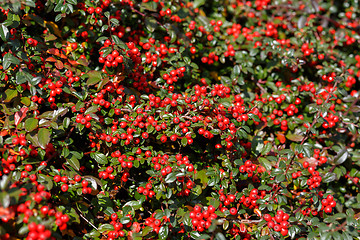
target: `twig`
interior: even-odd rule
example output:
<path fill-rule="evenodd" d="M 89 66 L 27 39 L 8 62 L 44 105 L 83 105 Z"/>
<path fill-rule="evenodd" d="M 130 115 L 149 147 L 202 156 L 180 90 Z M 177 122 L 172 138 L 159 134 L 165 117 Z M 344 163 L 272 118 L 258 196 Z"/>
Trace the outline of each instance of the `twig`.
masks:
<path fill-rule="evenodd" d="M 81 218 L 82 218 L 95 229 L 97 230 L 99 229 L 88 220 L 80 213 L 81 214 L 79 214 Z"/>
<path fill-rule="evenodd" d="M 74 126 L 73 126 L 68 133 L 64 141 L 68 140 L 71 134 L 75 128 Z"/>
<path fill-rule="evenodd" d="M 345 230 L 344 227 L 345 227 L 347 223 L 346 219 L 344 222 L 335 228 L 329 231 L 334 232 L 336 232 L 340 230 Z"/>
<path fill-rule="evenodd" d="M 262 94 L 266 93 L 266 90 L 261 86 L 259 82 L 256 83 L 256 84 L 260 89 Z"/>
<path fill-rule="evenodd" d="M 351 108 L 355 106 L 355 105 L 358 101 L 360 98 L 360 93 L 357 98 L 354 100 L 350 106 L 346 111 L 343 116 L 346 116 L 349 112 Z"/>

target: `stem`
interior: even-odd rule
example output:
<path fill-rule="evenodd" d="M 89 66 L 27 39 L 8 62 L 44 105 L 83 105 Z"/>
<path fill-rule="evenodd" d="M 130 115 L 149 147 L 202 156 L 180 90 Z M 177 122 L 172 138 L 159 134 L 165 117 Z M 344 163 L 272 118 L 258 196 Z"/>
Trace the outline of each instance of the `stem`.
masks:
<path fill-rule="evenodd" d="M 346 116 L 349 112 L 351 108 L 355 106 L 355 105 L 358 101 L 360 98 L 360 93 L 357 98 L 354 100 L 350 106 L 346 111 L 343 116 Z"/>
<path fill-rule="evenodd" d="M 81 218 L 82 218 L 90 225 L 95 229 L 97 230 L 99 229 L 88 220 L 80 213 L 81 214 L 79 214 Z"/>

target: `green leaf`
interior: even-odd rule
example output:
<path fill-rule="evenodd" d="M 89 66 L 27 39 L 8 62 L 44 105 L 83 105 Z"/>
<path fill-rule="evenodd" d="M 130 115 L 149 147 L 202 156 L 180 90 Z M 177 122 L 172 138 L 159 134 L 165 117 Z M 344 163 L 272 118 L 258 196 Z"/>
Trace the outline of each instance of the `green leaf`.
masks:
<path fill-rule="evenodd" d="M 29 230 L 27 225 L 23 225 L 18 231 L 18 232 L 20 235 L 24 235 L 29 232 Z"/>
<path fill-rule="evenodd" d="M 28 81 L 29 81 L 32 76 L 30 74 L 30 79 L 29 76 L 24 71 L 20 70 L 21 71 L 17 72 L 16 77 L 16 83 L 18 84 L 22 84 Z"/>
<path fill-rule="evenodd" d="M 10 201 L 11 199 L 9 194 L 5 192 L 1 192 L 0 195 L 0 205 L 5 208 L 8 208 L 10 205 Z"/>
<path fill-rule="evenodd" d="M 267 143 L 261 152 L 261 154 L 265 156 L 267 154 L 271 151 L 272 145 L 271 143 Z"/>
<path fill-rule="evenodd" d="M 214 134 L 212 135 L 217 135 L 221 133 L 221 130 L 219 129 L 213 129 L 209 131 L 211 132 L 210 133 Z"/>
<path fill-rule="evenodd" d="M 257 137 L 256 139 L 255 137 L 252 142 L 252 149 L 254 153 L 254 154 L 259 155 L 265 148 L 263 142 L 258 141 Z"/>
<path fill-rule="evenodd" d="M 102 78 L 101 73 L 101 72 L 94 70 L 90 71 L 87 74 L 89 77 L 86 84 L 89 85 L 94 85 L 101 81 Z"/>
<path fill-rule="evenodd" d="M 177 178 L 176 174 L 177 176 L 177 173 L 176 172 L 172 172 L 170 173 L 166 176 L 165 181 L 166 183 L 170 183 L 174 182 Z"/>
<path fill-rule="evenodd" d="M 167 239 L 169 232 L 168 226 L 161 226 L 161 227 L 158 234 L 160 240 L 164 240 Z"/>
<path fill-rule="evenodd" d="M 106 231 L 110 231 L 114 230 L 114 226 L 110 224 L 105 224 L 101 225 L 98 229 L 99 232 L 101 233 Z"/>
<path fill-rule="evenodd" d="M 65 117 L 63 121 L 63 125 L 64 129 L 67 129 L 69 126 L 70 122 L 70 118 L 69 117 Z"/>
<path fill-rule="evenodd" d="M 26 119 L 25 124 L 25 130 L 29 132 L 30 132 L 37 128 L 39 120 L 38 122 L 38 119 L 32 118 L 28 118 L 30 119 Z"/>
<path fill-rule="evenodd" d="M 335 173 L 327 172 L 324 177 L 323 176 L 322 182 L 327 183 L 331 182 L 336 180 L 336 175 Z"/>
<path fill-rule="evenodd" d="M 29 106 L 31 103 L 31 101 L 29 97 L 21 97 L 21 103 L 22 103 L 27 106 Z"/>
<path fill-rule="evenodd" d="M 67 159 L 67 163 L 76 170 L 79 171 L 80 169 L 80 163 L 78 159 L 74 156 L 73 156 L 69 159 Z"/>
<path fill-rule="evenodd" d="M 142 2 L 141 4 L 141 8 L 143 8 L 150 11 L 155 12 L 157 11 L 157 4 L 155 2 L 151 1 L 147 2 Z"/>
<path fill-rule="evenodd" d="M 226 230 L 228 229 L 229 225 L 229 221 L 227 220 L 226 219 L 223 223 L 223 229 Z"/>
<path fill-rule="evenodd" d="M 266 167 L 264 168 L 268 171 L 271 170 L 272 166 L 269 160 L 263 157 L 260 157 L 259 159 L 259 163 L 264 167 Z"/>
<path fill-rule="evenodd" d="M 129 206 L 130 206 L 134 208 L 135 209 L 139 209 L 142 205 L 140 201 L 133 200 L 135 201 L 130 201 L 123 205 L 125 206 L 122 207 Z"/>
<path fill-rule="evenodd" d="M 97 178 L 93 176 L 89 175 L 85 175 L 84 178 L 85 179 L 90 182 L 93 188 L 96 189 L 97 187 L 97 185 L 102 186 L 102 182 Z"/>
<path fill-rule="evenodd" d="M 349 130 L 352 134 L 356 134 L 357 130 L 352 122 L 351 124 L 347 125 L 347 126 Z"/>
<path fill-rule="evenodd" d="M 49 130 L 46 128 L 41 128 L 38 133 L 38 141 L 40 145 L 41 148 L 44 149 L 45 149 L 47 145 L 50 141 L 50 134 L 51 134 Z"/>
<path fill-rule="evenodd" d="M 1 25 L 0 28 L 0 35 L 1 39 L 5 42 L 9 39 L 9 31 L 7 27 L 3 24 L 0 24 Z"/>
<path fill-rule="evenodd" d="M 181 143 L 184 148 L 187 144 L 187 139 L 188 138 L 184 137 L 181 139 Z"/>
<path fill-rule="evenodd" d="M 127 49 L 127 47 L 125 43 L 121 40 L 120 39 L 118 36 L 114 35 L 112 35 L 112 38 L 116 45 L 123 49 Z"/>
<path fill-rule="evenodd" d="M 53 179 L 49 176 L 47 176 L 43 174 L 39 174 L 38 176 L 39 180 L 38 181 L 45 186 L 47 190 L 51 190 L 53 187 Z"/>
<path fill-rule="evenodd" d="M 107 164 L 108 162 L 106 155 L 103 154 L 98 152 L 94 152 L 96 153 L 92 153 L 91 156 L 94 160 L 95 160 L 100 164 Z"/>
<path fill-rule="evenodd" d="M 288 232 L 290 237 L 293 238 L 294 238 L 297 233 L 301 231 L 300 230 L 298 226 L 292 226 L 290 227 Z"/>
<path fill-rule="evenodd" d="M 301 29 L 304 27 L 307 21 L 307 16 L 303 15 L 298 19 L 297 25 L 298 23 L 298 28 Z"/>
<path fill-rule="evenodd" d="M 11 64 L 15 64 L 16 65 L 20 64 L 20 60 L 10 53 L 8 53 L 4 55 L 3 60 L 3 68 L 5 69 L 9 68 Z"/>
<path fill-rule="evenodd" d="M 50 34 L 49 32 L 49 34 L 45 36 L 45 42 L 52 41 L 56 40 L 57 38 L 54 34 Z M 60 15 L 61 17 L 61 14 L 57 14 Z"/>
<path fill-rule="evenodd" d="M 98 230 L 94 229 L 89 233 L 85 234 L 84 236 L 89 238 L 92 239 L 98 239 L 99 235 L 100 237 L 100 232 Z"/>
<path fill-rule="evenodd" d="M 206 176 L 206 171 L 204 168 L 203 170 L 197 171 L 196 175 L 196 179 L 200 179 L 201 184 L 204 190 L 206 188 L 208 181 L 207 174 Z"/>
<path fill-rule="evenodd" d="M 4 100 L 2 100 L 6 103 L 9 102 L 18 95 L 18 91 L 15 89 L 6 89 L 2 96 Z"/>
<path fill-rule="evenodd" d="M 36 146 L 36 147 L 40 146 L 38 139 L 38 135 L 36 133 L 35 135 L 27 134 L 26 137 L 27 140 L 31 141 L 32 145 Z"/>
<path fill-rule="evenodd" d="M 193 4 L 193 8 L 198 8 L 203 5 L 205 4 L 206 0 L 195 0 Z"/>
<path fill-rule="evenodd" d="M 202 234 L 196 239 L 200 239 L 198 240 L 203 239 L 209 239 L 212 237 L 210 235 L 206 234 Z"/>
<path fill-rule="evenodd" d="M 145 19 L 145 25 L 146 29 L 150 32 L 154 32 L 156 28 L 158 25 L 157 21 L 154 18 L 148 17 L 146 18 Z"/>
<path fill-rule="evenodd" d="M 232 72 L 231 73 L 231 79 L 236 79 L 240 74 L 240 72 L 241 70 L 239 65 L 235 65 L 233 68 Z"/>
<path fill-rule="evenodd" d="M 84 115 L 87 115 L 88 114 L 97 112 L 98 108 L 98 106 L 94 105 L 90 107 L 85 111 Z"/>
<path fill-rule="evenodd" d="M 111 27 L 115 27 L 119 26 L 119 20 L 115 18 L 111 18 L 110 21 L 110 23 L 112 23 Z"/>
<path fill-rule="evenodd" d="M 10 182 L 11 178 L 11 177 L 7 175 L 3 175 L 1 179 L 0 180 L 0 188 L 1 190 L 5 190 L 8 186 Z"/>
<path fill-rule="evenodd" d="M 219 232 L 215 235 L 215 239 L 218 240 L 226 240 L 225 235 L 224 237 L 223 233 Z"/>
<path fill-rule="evenodd" d="M 335 165 L 339 165 L 346 161 L 346 158 L 347 160 L 349 154 L 346 148 L 344 148 L 334 157 L 333 162 Z"/>
<path fill-rule="evenodd" d="M 200 233 L 196 231 L 192 231 L 190 234 L 191 238 L 195 239 L 199 239 L 200 235 Z"/>
<path fill-rule="evenodd" d="M 142 235 L 144 238 L 147 234 L 153 230 L 153 228 L 149 226 L 146 226 L 142 231 Z"/>
<path fill-rule="evenodd" d="M 286 138 L 292 141 L 296 142 L 300 142 L 302 141 L 304 137 L 300 135 L 289 133 L 286 135 Z"/>
<path fill-rule="evenodd" d="M 37 76 L 39 77 L 33 77 L 32 78 L 31 74 L 28 73 L 31 77 L 30 77 L 28 82 L 32 85 L 35 86 L 40 83 L 40 82 L 42 78 L 43 77 Z"/>

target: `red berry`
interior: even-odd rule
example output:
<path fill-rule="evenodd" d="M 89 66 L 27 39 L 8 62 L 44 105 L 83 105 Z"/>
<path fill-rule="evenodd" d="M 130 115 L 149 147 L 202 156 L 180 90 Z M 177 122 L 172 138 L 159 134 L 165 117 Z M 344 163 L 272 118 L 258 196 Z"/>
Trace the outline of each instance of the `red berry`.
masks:
<path fill-rule="evenodd" d="M 68 187 L 69 188 L 67 184 L 63 184 L 61 187 L 61 190 L 64 192 L 68 191 Z"/>
<path fill-rule="evenodd" d="M 264 215 L 264 220 L 268 222 L 272 220 L 272 219 L 271 215 L 267 214 Z"/>
<path fill-rule="evenodd" d="M 233 208 L 229 208 L 231 209 L 229 210 L 231 215 L 236 215 L 237 213 L 237 209 L 235 207 L 231 207 Z"/>

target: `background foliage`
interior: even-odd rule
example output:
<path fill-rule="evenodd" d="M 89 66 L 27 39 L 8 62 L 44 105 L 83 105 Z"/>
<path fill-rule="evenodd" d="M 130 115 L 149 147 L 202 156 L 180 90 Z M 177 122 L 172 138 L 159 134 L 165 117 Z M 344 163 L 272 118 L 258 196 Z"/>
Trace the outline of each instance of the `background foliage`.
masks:
<path fill-rule="evenodd" d="M 360 153 L 359 148 L 359 19 L 360 13 L 358 1 L 331 1 L 309 0 L 300 1 L 182 0 L 167 1 L 157 0 L 93 0 L 24 0 L 18 1 L 2 0 L 0 18 L 0 80 L 0 146 L 1 159 L 0 174 L 0 239 L 284 239 L 356 239 L 359 235 L 359 176 Z"/>

